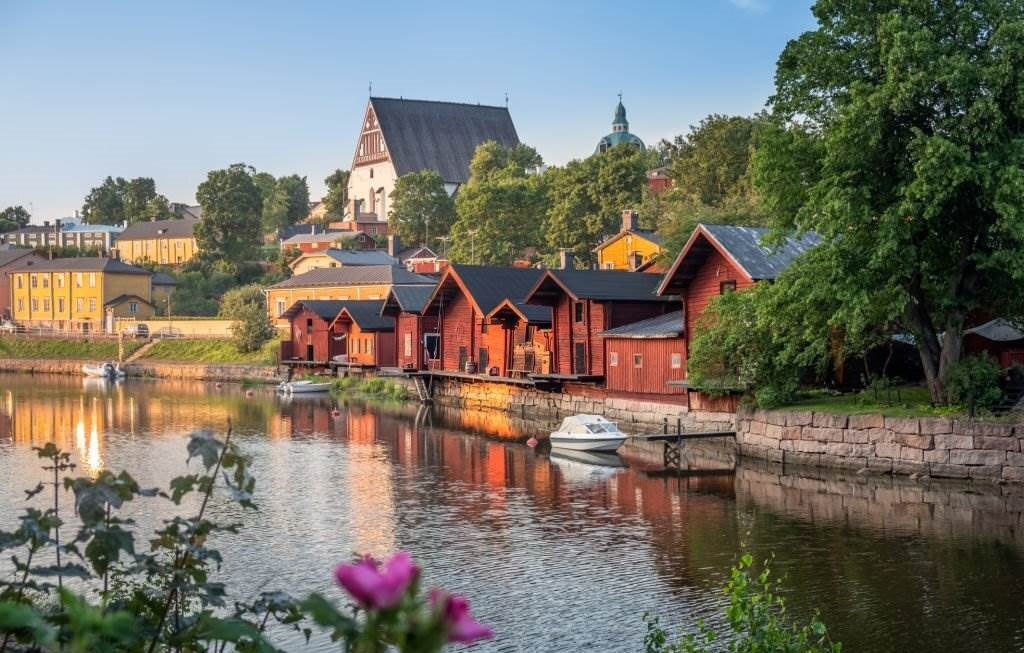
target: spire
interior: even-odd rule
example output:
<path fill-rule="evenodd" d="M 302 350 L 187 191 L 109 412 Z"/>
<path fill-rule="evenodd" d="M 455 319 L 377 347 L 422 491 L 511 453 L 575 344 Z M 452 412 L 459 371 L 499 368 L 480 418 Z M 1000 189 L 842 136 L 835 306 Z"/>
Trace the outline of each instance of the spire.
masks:
<path fill-rule="evenodd" d="M 622 95 L 620 91 L 618 95 L 619 100 L 615 110 L 615 113 L 613 123 L 613 132 L 624 132 L 628 131 L 629 125 L 626 115 L 626 110 L 622 102 Z"/>

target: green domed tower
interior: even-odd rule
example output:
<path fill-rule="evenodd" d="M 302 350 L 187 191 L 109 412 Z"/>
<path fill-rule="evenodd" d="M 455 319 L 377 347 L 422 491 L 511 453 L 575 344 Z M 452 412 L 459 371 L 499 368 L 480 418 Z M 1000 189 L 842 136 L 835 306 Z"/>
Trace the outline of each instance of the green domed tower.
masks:
<path fill-rule="evenodd" d="M 626 110 L 621 100 L 621 94 L 620 94 L 612 125 L 612 132 L 601 139 L 595 149 L 595 153 L 600 153 L 618 145 L 625 144 L 644 150 L 645 146 L 642 140 L 635 135 L 629 132 L 629 125 L 626 115 Z"/>

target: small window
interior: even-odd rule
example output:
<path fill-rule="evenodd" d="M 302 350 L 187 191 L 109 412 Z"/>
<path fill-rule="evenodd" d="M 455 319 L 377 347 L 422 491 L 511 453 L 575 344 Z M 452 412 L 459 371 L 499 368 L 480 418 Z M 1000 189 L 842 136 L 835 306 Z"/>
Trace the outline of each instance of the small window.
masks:
<path fill-rule="evenodd" d="M 374 169 L 372 168 L 370 168 L 369 173 L 369 178 L 374 178 Z"/>
<path fill-rule="evenodd" d="M 486 321 L 486 318 L 481 321 L 481 333 L 484 334 L 488 333 L 488 329 L 489 325 L 487 319 Z"/>
<path fill-rule="evenodd" d="M 64 288 L 65 281 L 63 272 L 56 275 L 56 279 L 57 287 L 60 288 Z"/>
<path fill-rule="evenodd" d="M 49 288 L 49 278 L 47 275 L 43 275 L 42 278 L 42 288 Z"/>
<path fill-rule="evenodd" d="M 313 327 L 313 319 L 311 318 L 307 318 L 306 323 L 306 327 L 308 332 L 311 332 Z"/>
<path fill-rule="evenodd" d="M 285 300 L 277 300 L 276 304 L 277 306 L 277 315 L 280 317 L 285 311 Z"/>
<path fill-rule="evenodd" d="M 84 302 L 83 298 L 77 298 L 76 303 L 76 309 L 79 313 L 83 311 L 84 306 Z"/>
<path fill-rule="evenodd" d="M 736 280 L 731 280 L 729 281 L 724 281 L 720 283 L 720 294 L 725 294 L 737 291 L 736 290 Z"/>
<path fill-rule="evenodd" d="M 614 367 L 618 366 L 618 362 L 619 360 L 618 356 L 618 352 L 609 352 L 609 366 Z"/>
<path fill-rule="evenodd" d="M 24 311 L 24 300 L 22 299 L 18 299 L 17 303 L 17 307 L 19 312 Z"/>
<path fill-rule="evenodd" d="M 672 369 L 680 369 L 682 366 L 682 353 L 672 353 L 670 361 Z"/>
<path fill-rule="evenodd" d="M 635 368 L 643 368 L 643 355 L 639 353 L 633 354 L 633 362 Z"/>
<path fill-rule="evenodd" d="M 38 282 L 37 275 L 35 274 L 31 274 L 30 277 L 30 287 L 33 288 L 37 288 L 38 286 Z"/>
<path fill-rule="evenodd" d="M 50 299 L 44 297 L 43 302 L 43 311 L 45 312 L 49 312 L 50 310 L 51 304 Z"/>
<path fill-rule="evenodd" d="M 63 313 L 65 309 L 65 305 L 64 300 L 63 298 L 58 298 L 57 301 L 57 308 L 58 312 Z"/>
<path fill-rule="evenodd" d="M 574 319 L 576 323 L 583 322 L 584 318 L 584 306 L 582 302 L 576 302 L 574 305 Z"/>
<path fill-rule="evenodd" d="M 75 286 L 81 288 L 83 285 L 83 274 L 81 273 L 76 273 L 75 276 Z"/>
<path fill-rule="evenodd" d="M 137 302 L 129 302 L 129 313 L 134 314 L 138 313 L 138 308 L 139 306 Z"/>
<path fill-rule="evenodd" d="M 16 276 L 17 286 L 18 290 L 23 288 L 23 279 L 24 275 L 18 275 Z"/>
<path fill-rule="evenodd" d="M 94 273 L 89 273 L 89 287 L 95 287 L 96 285 L 96 274 Z"/>
<path fill-rule="evenodd" d="M 89 311 L 92 312 L 96 311 L 96 306 L 97 306 L 95 298 L 89 298 Z"/>
<path fill-rule="evenodd" d="M 407 332 L 404 335 L 403 354 L 406 358 L 412 356 L 412 334 Z"/>
<path fill-rule="evenodd" d="M 33 312 L 38 311 L 38 300 L 34 298 L 32 299 L 31 300 L 31 309 Z"/>

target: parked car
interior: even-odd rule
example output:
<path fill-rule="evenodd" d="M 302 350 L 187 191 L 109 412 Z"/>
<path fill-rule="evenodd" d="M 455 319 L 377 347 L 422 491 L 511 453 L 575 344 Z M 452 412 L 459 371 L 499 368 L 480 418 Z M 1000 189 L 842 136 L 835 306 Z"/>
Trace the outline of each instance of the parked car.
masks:
<path fill-rule="evenodd" d="M 183 338 L 183 335 L 181 331 L 172 327 L 163 327 L 155 332 L 153 335 L 154 339 L 170 339 Z"/>
<path fill-rule="evenodd" d="M 17 324 L 13 322 L 8 320 L 4 320 L 3 322 L 0 322 L 0 333 L 6 333 L 11 334 L 19 332 L 21 330 Z"/>
<path fill-rule="evenodd" d="M 127 337 L 138 338 L 148 338 L 150 334 L 148 325 L 144 323 L 134 323 L 127 326 L 122 332 L 123 335 Z"/>

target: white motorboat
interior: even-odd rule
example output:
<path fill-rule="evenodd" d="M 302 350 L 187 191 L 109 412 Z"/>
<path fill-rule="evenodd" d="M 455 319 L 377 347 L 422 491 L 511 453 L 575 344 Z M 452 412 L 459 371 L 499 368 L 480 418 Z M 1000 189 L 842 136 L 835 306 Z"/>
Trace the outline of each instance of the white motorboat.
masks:
<path fill-rule="evenodd" d="M 299 380 L 301 381 L 283 382 L 278 387 L 279 391 L 288 394 L 310 393 L 329 392 L 333 384 L 330 382 L 320 383 L 307 380 Z"/>
<path fill-rule="evenodd" d="M 595 415 L 576 415 L 565 418 L 558 429 L 550 434 L 551 447 L 555 448 L 568 449 L 580 451 L 594 451 L 615 452 L 628 436 L 621 432 L 616 424 L 601 416 Z"/>
<path fill-rule="evenodd" d="M 83 373 L 88 377 L 112 379 L 124 378 L 126 374 L 124 370 L 120 369 L 120 364 L 108 361 L 98 365 L 88 364 L 83 365 Z"/>

